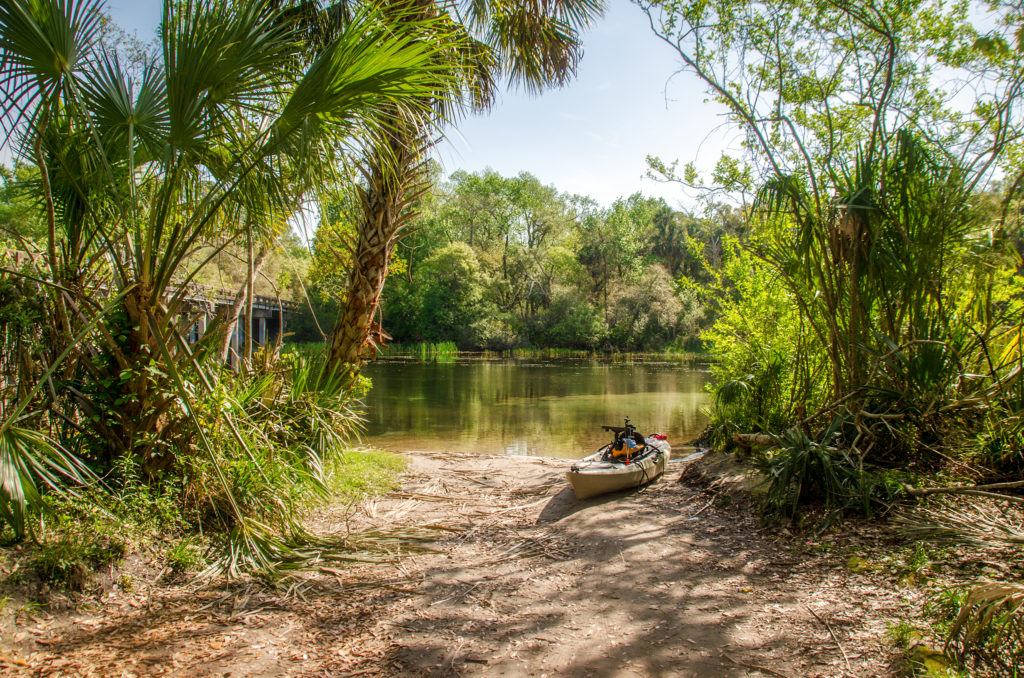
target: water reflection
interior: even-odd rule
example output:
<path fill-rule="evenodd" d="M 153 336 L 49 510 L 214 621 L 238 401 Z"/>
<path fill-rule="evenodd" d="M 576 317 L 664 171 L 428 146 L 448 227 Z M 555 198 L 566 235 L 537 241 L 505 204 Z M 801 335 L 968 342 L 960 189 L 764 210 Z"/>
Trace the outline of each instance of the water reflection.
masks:
<path fill-rule="evenodd" d="M 677 444 L 695 437 L 707 423 L 701 409 L 707 402 L 705 371 L 672 364 L 606 364 L 595 362 L 461 361 L 447 364 L 372 363 L 364 371 L 375 384 L 367 399 L 369 442 L 388 449 L 446 451 L 566 457 L 579 457 L 605 443 L 608 435 L 599 428 L 604 424 L 620 425 L 627 414 L 644 434 L 660 432 Z"/>

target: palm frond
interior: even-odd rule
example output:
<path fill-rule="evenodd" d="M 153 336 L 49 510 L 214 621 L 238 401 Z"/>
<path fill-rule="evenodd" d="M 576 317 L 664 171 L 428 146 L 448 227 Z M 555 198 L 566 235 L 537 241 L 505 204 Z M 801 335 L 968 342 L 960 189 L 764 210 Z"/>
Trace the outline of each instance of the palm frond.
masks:
<path fill-rule="evenodd" d="M 11 0 L 0 5 L 0 94 L 0 123 L 8 136 L 22 123 L 32 120 L 38 106 L 48 106 L 67 92 L 76 71 L 83 67 L 96 48 L 102 20 L 100 11 L 101 0 L 87 0 L 80 2 L 32 2 L 24 0 Z"/>
<path fill-rule="evenodd" d="M 26 533 L 26 517 L 30 510 L 42 509 L 42 494 L 45 489 L 64 494 L 75 494 L 68 482 L 79 485 L 97 479 L 83 462 L 55 441 L 39 431 L 8 423 L 0 433 L 0 519 L 12 527 L 16 538 L 21 539 Z"/>

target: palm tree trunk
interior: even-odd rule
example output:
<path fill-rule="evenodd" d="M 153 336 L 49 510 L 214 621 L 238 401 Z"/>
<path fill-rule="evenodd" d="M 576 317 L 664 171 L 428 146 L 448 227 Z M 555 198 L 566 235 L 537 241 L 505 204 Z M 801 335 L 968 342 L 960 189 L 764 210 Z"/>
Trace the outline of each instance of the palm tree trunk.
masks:
<path fill-rule="evenodd" d="M 247 258 L 246 299 L 245 303 L 244 326 L 244 355 L 245 359 L 251 361 L 253 350 L 252 322 L 253 318 L 254 288 L 254 278 L 255 278 L 253 245 L 251 235 L 251 224 L 250 227 L 250 237 L 248 241 Z"/>
<path fill-rule="evenodd" d="M 426 144 L 423 137 L 396 115 L 392 117 L 383 149 L 368 159 L 368 167 L 362 170 L 368 186 L 360 190 L 361 215 L 346 295 L 339 318 L 329 337 L 327 361 L 335 369 L 345 368 L 357 374 L 364 362 L 372 358 L 381 341 L 382 330 L 374 320 L 385 282 L 390 258 L 404 227 L 416 214 L 410 207 L 429 185 L 424 180 L 425 168 L 421 161 Z"/>

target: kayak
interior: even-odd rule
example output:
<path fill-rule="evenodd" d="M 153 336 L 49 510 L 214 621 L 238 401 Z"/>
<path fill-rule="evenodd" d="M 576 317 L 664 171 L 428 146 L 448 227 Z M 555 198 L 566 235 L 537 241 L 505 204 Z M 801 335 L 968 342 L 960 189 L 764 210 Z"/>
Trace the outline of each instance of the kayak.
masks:
<path fill-rule="evenodd" d="M 663 474 L 671 453 L 671 446 L 663 436 L 650 436 L 645 438 L 643 451 L 627 461 L 622 461 L 611 458 L 610 452 L 614 443 L 601 448 L 596 452 L 574 463 L 567 473 L 567 477 L 578 500 L 580 500 L 606 493 L 642 486 L 655 480 Z"/>

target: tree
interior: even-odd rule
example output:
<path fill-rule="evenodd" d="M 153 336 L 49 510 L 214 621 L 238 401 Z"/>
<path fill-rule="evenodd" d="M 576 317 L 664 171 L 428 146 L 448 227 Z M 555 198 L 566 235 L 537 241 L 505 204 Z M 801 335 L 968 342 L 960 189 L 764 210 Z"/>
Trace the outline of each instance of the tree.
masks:
<path fill-rule="evenodd" d="M 685 69 L 696 75 L 746 136 L 746 169 L 731 159 L 720 180 L 743 174 L 743 185 L 758 184 L 773 176 L 797 176 L 806 181 L 822 203 L 828 202 L 829 188 L 860 154 L 873 162 L 884 162 L 898 129 L 912 128 L 935 145 L 946 147 L 971 169 L 975 181 L 983 181 L 1003 146 L 1020 138 L 1021 55 L 983 48 L 984 40 L 1006 40 L 1000 35 L 982 36 L 968 21 L 967 3 L 947 4 L 931 0 L 879 0 L 867 3 L 796 0 L 774 3 L 722 0 L 705 4 L 681 0 L 637 0 L 637 4 L 647 13 L 653 32 L 676 52 Z M 944 91 L 956 77 L 965 96 L 953 99 Z"/>
<path fill-rule="evenodd" d="M 968 21 L 964 4 L 951 7 L 929 0 L 838 3 L 798 0 L 768 4 L 727 0 L 711 3 L 640 0 L 655 33 L 675 50 L 685 67 L 699 77 L 746 135 L 746 161 L 756 169 L 752 180 L 762 186 L 753 214 L 763 233 L 752 236 L 753 247 L 788 280 L 808 319 L 823 323 L 818 337 L 831 353 L 833 389 L 837 400 L 865 383 L 868 369 L 863 347 L 872 344 L 877 303 L 888 303 L 869 291 L 886 272 L 865 260 L 876 247 L 903 242 L 903 253 L 887 255 L 905 264 L 931 260 L 912 239 L 918 226 L 908 213 L 879 215 L 879 200 L 889 195 L 888 181 L 898 193 L 928 174 L 933 186 L 917 185 L 908 199 L 915 202 L 932 190 L 943 192 L 943 200 L 970 200 L 970 194 L 987 181 L 1008 145 L 1021 140 L 1020 114 L 1024 57 L 1012 50 L 992 47 L 1007 42 L 1002 34 L 981 35 Z M 957 227 L 948 222 L 932 246 L 940 257 L 960 247 L 975 219 L 948 203 L 949 215 L 960 214 Z M 951 78 L 960 77 L 975 101 L 959 108 L 943 91 Z M 876 217 L 898 219 L 890 242 L 876 231 Z M 882 314 L 905 320 L 903 312 L 890 309 Z M 889 335 L 892 341 L 925 338 Z M 922 204 L 922 212 L 943 219 Z"/>
<path fill-rule="evenodd" d="M 578 32 L 601 13 L 601 0 L 559 0 L 547 3 L 458 2 L 455 7 L 431 2 L 418 6 L 419 16 L 445 18 L 467 38 L 453 45 L 446 63 L 462 78 L 458 90 L 468 108 L 485 109 L 493 103 L 499 78 L 504 77 L 533 91 L 568 82 L 582 53 Z M 343 309 L 329 341 L 328 358 L 333 366 L 347 365 L 357 371 L 362 361 L 372 356 L 376 345 L 374 322 L 388 269 L 388 261 L 403 230 L 410 222 L 412 201 L 426 188 L 423 178 L 423 154 L 430 144 L 429 136 L 395 109 L 387 118 L 389 132 L 362 165 L 365 185 L 359 188 L 362 211 L 353 258 L 354 264 Z M 405 6 L 402 1 L 388 6 Z"/>
<path fill-rule="evenodd" d="M 744 135 L 744 157 L 718 164 L 724 179 L 756 187 L 756 198 L 746 207 L 748 252 L 757 258 L 758 277 L 771 277 L 754 298 L 728 299 L 711 340 L 727 351 L 732 374 L 718 374 L 719 424 L 788 429 L 771 461 L 767 503 L 788 514 L 810 492 L 821 491 L 829 507 L 871 509 L 881 485 L 871 475 L 871 465 L 904 466 L 915 456 L 940 453 L 949 429 L 990 416 L 990 404 L 1007 407 L 1001 384 L 1020 370 L 1021 299 L 1001 222 L 987 223 L 979 195 L 1000 166 L 1018 175 L 1024 52 L 1009 47 L 1019 26 L 1019 11 L 1011 8 L 984 33 L 971 25 L 968 3 L 947 4 L 933 0 L 846 2 L 787 0 L 782 2 L 640 0 L 654 31 L 703 83 Z M 767 310 L 787 326 L 797 342 L 761 340 Z M 749 273 L 732 278 L 749 284 Z"/>
<path fill-rule="evenodd" d="M 612 302 L 610 329 L 615 344 L 631 350 L 648 348 L 668 344 L 677 335 L 677 324 L 683 309 L 675 289 L 672 278 L 663 266 L 655 264 L 647 268 L 638 280 L 623 282 L 615 291 Z"/>
<path fill-rule="evenodd" d="M 642 272 L 642 254 L 651 231 L 654 218 L 663 204 L 658 200 L 644 197 L 637 193 L 626 199 L 617 199 L 607 211 L 587 210 L 583 216 L 580 233 L 582 244 L 577 255 L 581 263 L 590 271 L 593 281 L 593 290 L 603 309 L 605 323 L 610 321 L 609 294 L 614 277 L 638 279 Z"/>
<path fill-rule="evenodd" d="M 480 268 L 475 252 L 466 243 L 455 243 L 440 249 L 423 263 L 423 281 L 416 291 L 416 297 L 419 302 L 419 335 L 423 340 L 440 342 L 453 339 L 462 347 L 479 347 L 481 338 L 475 331 L 477 326 L 485 317 L 487 309 L 483 299 L 487 280 Z"/>

